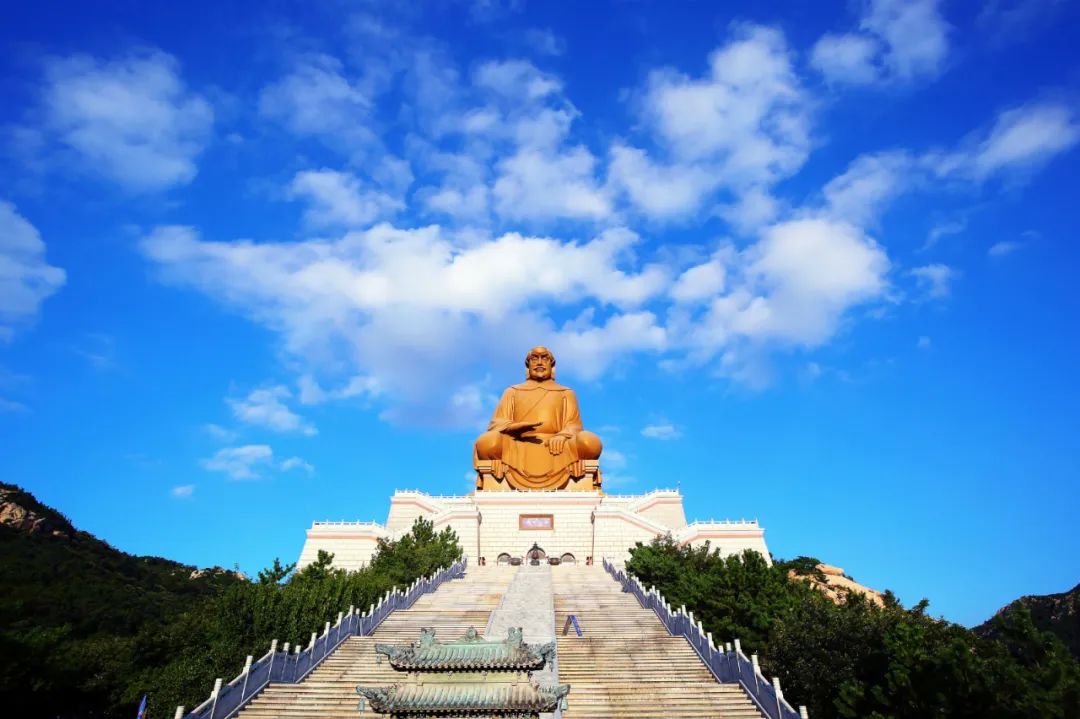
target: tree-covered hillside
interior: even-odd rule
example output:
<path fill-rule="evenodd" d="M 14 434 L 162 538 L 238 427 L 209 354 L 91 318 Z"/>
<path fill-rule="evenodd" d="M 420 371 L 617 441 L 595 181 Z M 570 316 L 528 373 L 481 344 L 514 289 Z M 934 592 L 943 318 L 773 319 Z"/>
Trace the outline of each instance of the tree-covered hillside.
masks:
<path fill-rule="evenodd" d="M 1043 631 L 1050 632 L 1065 644 L 1076 658 L 1080 659 L 1080 584 L 1066 592 L 1044 595 L 1032 595 L 1021 597 L 1000 610 L 995 617 L 973 629 L 979 635 L 988 638 L 995 638 L 1002 622 L 998 620 L 1015 613 L 1029 613 L 1035 626 Z"/>
<path fill-rule="evenodd" d="M 788 571 L 812 571 L 820 562 L 808 557 L 769 566 L 757 552 L 723 558 L 705 548 L 678 547 L 669 537 L 633 549 L 626 569 L 647 587 L 654 586 L 675 606 L 685 605 L 719 642 L 739 638 L 746 653 L 759 653 L 765 674 L 780 677 L 785 696 L 794 704 L 806 704 L 813 719 L 924 719 L 928 717 L 986 719 L 1074 719 L 1080 716 L 1080 665 L 1057 638 L 1036 628 L 1024 609 L 995 617 L 995 640 L 984 639 L 961 626 L 927 615 L 927 601 L 905 609 L 890 592 L 885 594 L 885 607 L 879 607 L 855 593 L 838 605 L 804 582 L 790 580 Z"/>
<path fill-rule="evenodd" d="M 358 573 L 333 569 L 329 554 L 298 573 L 276 561 L 254 581 L 221 569 L 203 570 L 161 558 L 131 556 L 73 527 L 66 517 L 15 486 L 0 483 L 0 683 L 0 704 L 9 716 L 53 718 L 132 717 L 142 694 L 148 694 L 152 719 L 171 717 L 177 704 L 193 707 L 207 697 L 215 677 L 231 678 L 240 672 L 245 656 L 265 654 L 272 639 L 299 643 L 349 605 L 366 607 L 392 588 L 405 586 L 462 556 L 456 537 L 449 529 L 437 534 L 430 523 L 419 522 L 400 541 L 383 545 L 371 565 Z"/>

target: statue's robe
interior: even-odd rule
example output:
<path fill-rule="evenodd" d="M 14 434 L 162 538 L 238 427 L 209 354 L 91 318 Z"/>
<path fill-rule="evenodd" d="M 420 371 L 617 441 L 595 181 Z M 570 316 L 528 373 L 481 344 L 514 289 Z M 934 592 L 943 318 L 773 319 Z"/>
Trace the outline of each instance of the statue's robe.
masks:
<path fill-rule="evenodd" d="M 513 422 L 540 422 L 539 426 L 519 439 L 505 434 L 498 435 L 501 446 L 500 459 L 494 462 L 494 473 L 497 478 L 507 480 L 512 487 L 522 489 L 554 489 L 565 485 L 571 477 L 578 478 L 583 474 L 576 438 L 583 429 L 577 399 L 573 390 L 552 381 L 540 382 L 529 380 L 505 389 L 488 427 L 488 432 L 499 432 Z M 558 434 L 567 440 L 560 454 L 552 454 L 547 445 L 548 440 Z"/>

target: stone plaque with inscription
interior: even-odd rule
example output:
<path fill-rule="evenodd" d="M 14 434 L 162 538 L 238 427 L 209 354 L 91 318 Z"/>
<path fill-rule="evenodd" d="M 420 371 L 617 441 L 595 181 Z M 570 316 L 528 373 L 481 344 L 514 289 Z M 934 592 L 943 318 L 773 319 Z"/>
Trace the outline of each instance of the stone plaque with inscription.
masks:
<path fill-rule="evenodd" d="M 551 514 L 521 514 L 519 517 L 519 530 L 554 530 L 554 516 Z"/>

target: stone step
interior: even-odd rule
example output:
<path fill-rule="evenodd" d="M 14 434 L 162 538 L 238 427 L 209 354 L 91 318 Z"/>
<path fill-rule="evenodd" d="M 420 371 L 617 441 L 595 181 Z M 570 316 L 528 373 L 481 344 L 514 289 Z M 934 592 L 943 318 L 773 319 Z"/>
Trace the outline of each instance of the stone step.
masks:
<path fill-rule="evenodd" d="M 685 639 L 670 636 L 651 610 L 644 609 L 599 567 L 558 567 L 552 574 L 556 629 L 560 632 L 568 614 L 575 614 L 586 636 L 558 636 L 559 681 L 572 685 L 566 719 L 699 719 L 762 719 L 760 714 L 739 685 L 718 684 Z M 412 681 L 394 670 L 388 662 L 376 663 L 375 642 L 399 643 L 417 640 L 421 627 L 434 627 L 441 639 L 457 639 L 470 625 L 483 634 L 488 620 L 516 572 L 516 568 L 473 568 L 463 579 L 445 583 L 439 590 L 418 600 L 411 608 L 390 615 L 371 637 L 351 637 L 300 685 L 272 685 L 238 715 L 243 719 L 341 719 L 358 717 L 356 684 L 383 684 Z M 380 717 L 369 709 L 364 716 Z"/>

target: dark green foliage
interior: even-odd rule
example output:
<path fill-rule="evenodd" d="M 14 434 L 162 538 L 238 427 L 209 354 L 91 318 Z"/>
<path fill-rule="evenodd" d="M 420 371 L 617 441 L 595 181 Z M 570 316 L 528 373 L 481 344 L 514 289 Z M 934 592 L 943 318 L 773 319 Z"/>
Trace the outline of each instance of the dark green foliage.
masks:
<path fill-rule="evenodd" d="M 775 562 L 776 566 L 786 573 L 792 571 L 801 576 L 807 576 L 823 582 L 827 579 L 819 567 L 821 563 L 819 559 L 812 557 L 800 556 L 792 560 L 779 560 Z"/>
<path fill-rule="evenodd" d="M 1024 611 L 997 617 L 996 641 L 984 640 L 963 627 L 926 615 L 926 600 L 907 610 L 888 592 L 884 609 L 855 595 L 838 606 L 803 582 L 788 580 L 788 570 L 811 576 L 818 561 L 808 557 L 768 566 L 757 552 L 723 558 L 706 548 L 679 547 L 668 537 L 634 549 L 626 569 L 648 586 L 656 586 L 673 606 L 685 605 L 718 640 L 740 638 L 746 653 L 758 652 L 766 676 L 779 676 L 789 702 L 807 705 L 814 719 L 847 718 L 890 719 L 922 719 L 930 717 L 997 719 L 1080 718 L 1080 666 L 1054 636 L 1038 630 Z"/>
<path fill-rule="evenodd" d="M 453 531 L 434 532 L 431 523 L 420 519 L 400 541 L 382 544 L 371 566 L 352 574 L 332 567 L 330 554 L 297 573 L 277 560 L 253 582 L 221 569 L 192 574 L 197 568 L 158 558 L 130 556 L 71 526 L 64 517 L 15 487 L 0 484 L 8 500 L 49 519 L 48 531 L 27 532 L 0 525 L 0 705 L 13 717 L 131 717 L 143 693 L 149 694 L 150 718 L 171 717 L 177 704 L 193 708 L 208 696 L 216 676 L 229 680 L 242 670 L 245 655 L 263 656 L 273 639 L 306 645 L 313 630 L 321 633 L 324 623 L 352 605 L 365 609 L 393 587 L 401 588 L 458 560 L 462 554 Z"/>
<path fill-rule="evenodd" d="M 1080 659 L 1080 584 L 1066 592 L 1046 595 L 1024 596 L 999 611 L 999 615 L 1028 612 L 1034 626 L 1043 631 L 1050 632 L 1061 640 L 1075 657 Z M 1003 625 L 997 620 L 1001 617 L 995 617 L 972 630 L 979 635 L 988 638 L 998 638 L 998 631 Z"/>

